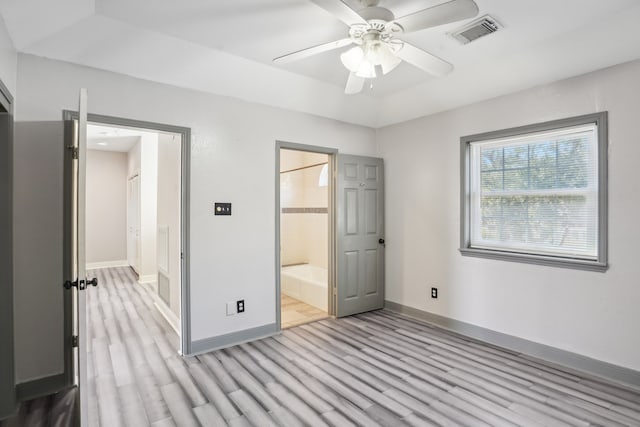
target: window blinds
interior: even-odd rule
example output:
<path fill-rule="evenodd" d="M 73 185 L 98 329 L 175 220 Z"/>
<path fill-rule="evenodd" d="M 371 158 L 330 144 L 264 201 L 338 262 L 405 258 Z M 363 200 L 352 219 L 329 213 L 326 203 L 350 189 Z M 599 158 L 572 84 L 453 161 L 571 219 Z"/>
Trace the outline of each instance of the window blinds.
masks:
<path fill-rule="evenodd" d="M 589 124 L 525 135 L 471 143 L 470 182 L 470 239 L 471 247 L 523 253 L 528 253 L 586 259 L 597 259 L 598 237 L 598 158 L 597 125 Z"/>

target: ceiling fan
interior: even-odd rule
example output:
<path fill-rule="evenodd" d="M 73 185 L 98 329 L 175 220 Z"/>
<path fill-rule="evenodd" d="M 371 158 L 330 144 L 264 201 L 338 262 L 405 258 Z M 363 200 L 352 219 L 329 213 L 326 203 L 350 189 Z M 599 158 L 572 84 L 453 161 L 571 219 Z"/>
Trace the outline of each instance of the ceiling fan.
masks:
<path fill-rule="evenodd" d="M 355 44 L 355 46 L 341 54 L 341 61 L 350 72 L 345 89 L 346 94 L 357 94 L 363 89 L 365 81 L 376 77 L 378 73 L 387 74 L 400 64 L 403 60 L 435 76 L 442 76 L 453 70 L 453 65 L 398 38 L 402 33 L 416 31 L 474 17 L 478 14 L 478 8 L 474 0 L 450 0 L 438 5 L 398 18 L 388 9 L 379 6 L 379 0 L 359 0 L 364 8 L 356 12 L 342 0 L 310 0 L 315 4 L 332 14 L 349 26 L 349 37 L 297 51 L 274 59 L 274 63 L 287 63 L 321 53 Z"/>

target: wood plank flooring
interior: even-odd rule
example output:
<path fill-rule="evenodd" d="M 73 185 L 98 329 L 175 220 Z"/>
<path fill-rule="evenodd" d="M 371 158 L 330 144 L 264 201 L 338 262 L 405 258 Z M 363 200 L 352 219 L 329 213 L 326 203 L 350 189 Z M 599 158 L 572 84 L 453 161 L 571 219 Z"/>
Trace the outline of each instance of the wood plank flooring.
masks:
<path fill-rule="evenodd" d="M 286 330 L 280 335 L 193 357 L 181 357 L 176 354 L 177 338 L 163 318 L 157 313 L 145 288 L 136 284 L 128 269 L 95 270 L 101 284 L 96 292 L 88 291 L 91 342 L 89 364 L 90 426 L 97 426 L 294 426 L 514 426 L 640 426 L 640 391 L 556 367 L 525 356 L 459 336 L 413 319 L 383 310 L 342 319 L 327 319 Z"/>
<path fill-rule="evenodd" d="M 324 319 L 329 317 L 326 311 L 321 310 L 311 305 L 305 303 L 282 293 L 281 296 L 281 326 L 283 329 L 301 325 L 319 320 Z"/>
<path fill-rule="evenodd" d="M 73 425 L 73 415 L 76 402 L 76 388 L 72 388 L 60 392 L 53 395 L 47 396 L 22 403 L 17 414 L 11 418 L 6 420 L 0 421 L 0 427 L 65 427 Z"/>

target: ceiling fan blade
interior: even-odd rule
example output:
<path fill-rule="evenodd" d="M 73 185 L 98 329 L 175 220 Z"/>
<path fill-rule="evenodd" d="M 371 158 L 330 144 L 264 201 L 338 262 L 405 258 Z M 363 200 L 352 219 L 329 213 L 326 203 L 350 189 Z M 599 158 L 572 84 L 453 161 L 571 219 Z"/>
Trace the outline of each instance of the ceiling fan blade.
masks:
<path fill-rule="evenodd" d="M 404 42 L 403 47 L 396 52 L 397 56 L 407 62 L 423 70 L 428 73 L 438 77 L 444 76 L 453 70 L 453 65 L 431 54 L 408 43 Z"/>
<path fill-rule="evenodd" d="M 366 24 L 366 20 L 360 16 L 357 12 L 352 9 L 342 0 L 310 0 L 315 4 L 333 15 L 347 25 L 350 26 L 357 23 Z"/>
<path fill-rule="evenodd" d="M 397 19 L 393 21 L 403 27 L 404 32 L 409 32 L 416 31 L 466 19 L 471 18 L 477 15 L 479 10 L 477 4 L 472 0 L 451 0 L 445 3 L 425 9 Z"/>
<path fill-rule="evenodd" d="M 345 94 L 356 94 L 362 91 L 365 83 L 365 79 L 357 76 L 354 72 L 350 72 L 345 89 Z"/>
<path fill-rule="evenodd" d="M 327 43 L 315 46 L 291 53 L 273 59 L 273 62 L 280 64 L 288 63 L 324 52 L 336 49 L 347 46 L 353 43 L 352 39 L 348 38 L 343 39 Z"/>

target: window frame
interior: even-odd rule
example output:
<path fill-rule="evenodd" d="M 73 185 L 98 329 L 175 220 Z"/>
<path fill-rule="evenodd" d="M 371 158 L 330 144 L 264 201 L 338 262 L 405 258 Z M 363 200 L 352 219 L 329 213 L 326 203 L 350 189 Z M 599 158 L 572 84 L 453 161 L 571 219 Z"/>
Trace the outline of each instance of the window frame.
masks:
<path fill-rule="evenodd" d="M 540 265 L 604 272 L 608 269 L 608 111 L 595 113 L 529 125 L 460 137 L 460 255 L 475 257 Z M 584 259 L 558 255 L 547 255 L 531 252 L 515 252 L 496 249 L 477 248 L 471 246 L 471 144 L 474 143 L 529 134 L 581 126 L 595 123 L 597 127 L 597 158 L 598 176 L 597 198 L 598 220 L 598 237 L 597 258 L 593 260 Z"/>

